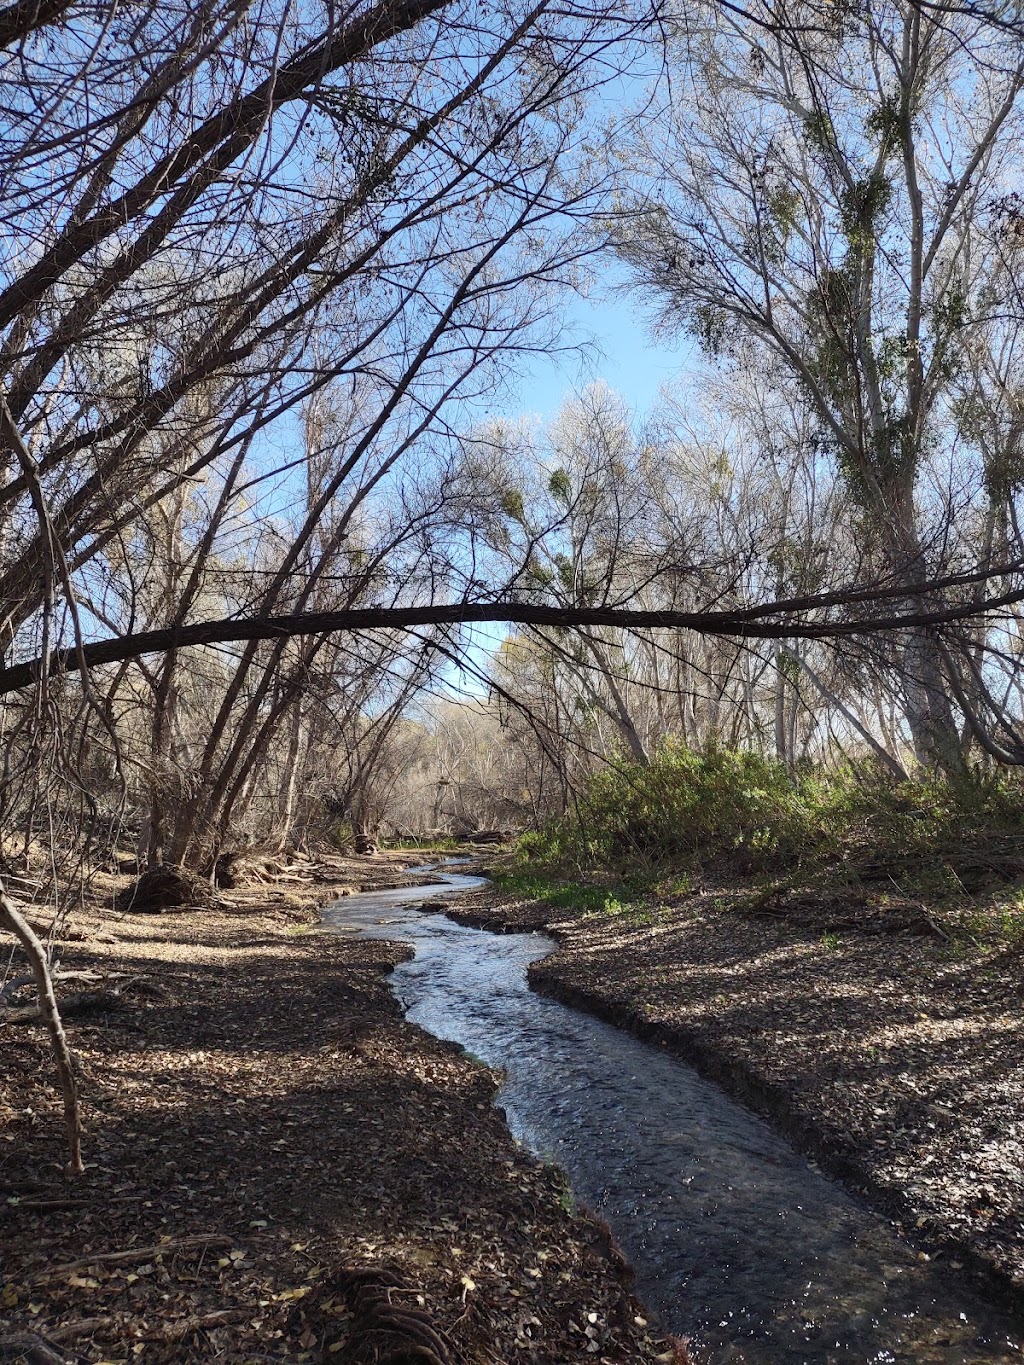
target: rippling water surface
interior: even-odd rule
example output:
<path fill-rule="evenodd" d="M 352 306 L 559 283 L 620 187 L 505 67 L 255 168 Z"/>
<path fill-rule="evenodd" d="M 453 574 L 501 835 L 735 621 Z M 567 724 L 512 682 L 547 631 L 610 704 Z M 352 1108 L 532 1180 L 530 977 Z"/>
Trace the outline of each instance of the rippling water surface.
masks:
<path fill-rule="evenodd" d="M 682 1063 L 602 1022 L 528 990 L 527 965 L 553 950 L 553 940 L 542 934 L 493 934 L 417 910 L 422 900 L 482 886 L 483 878 L 448 873 L 435 885 L 355 895 L 333 906 L 324 917 L 330 928 L 411 943 L 416 956 L 394 972 L 393 986 L 409 1017 L 436 1036 L 456 1041 L 507 1076 L 499 1098 L 516 1138 L 565 1169 L 577 1196 L 607 1220 L 637 1272 L 637 1292 L 669 1329 L 691 1338 L 695 1358 L 708 1365 L 843 1365 L 890 1362 L 894 1365 L 965 1365 L 1023 1360 L 1015 1327 L 960 1284 L 919 1260 L 881 1220 L 811 1166 L 768 1126 Z"/>

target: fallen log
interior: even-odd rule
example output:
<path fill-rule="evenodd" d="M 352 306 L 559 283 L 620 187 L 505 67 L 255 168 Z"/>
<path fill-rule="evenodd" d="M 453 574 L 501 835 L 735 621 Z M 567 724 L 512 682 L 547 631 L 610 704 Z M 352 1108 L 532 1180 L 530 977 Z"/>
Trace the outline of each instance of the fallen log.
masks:
<path fill-rule="evenodd" d="M 74 993 L 63 998 L 60 1005 L 62 1019 L 66 1019 L 98 1013 L 107 1013 L 122 1009 L 124 1002 L 119 991 L 94 990 Z M 29 1024 L 45 1022 L 45 1014 L 36 1006 L 27 1006 L 22 1008 L 10 1007 L 0 1013 L 0 1024 Z"/>
<path fill-rule="evenodd" d="M 66 1341 L 72 1341 L 79 1337 L 90 1335 L 97 1331 L 109 1328 L 115 1324 L 115 1319 L 109 1316 L 81 1320 L 75 1323 L 63 1324 L 55 1328 L 49 1329 L 49 1340 L 53 1342 L 62 1343 Z"/>

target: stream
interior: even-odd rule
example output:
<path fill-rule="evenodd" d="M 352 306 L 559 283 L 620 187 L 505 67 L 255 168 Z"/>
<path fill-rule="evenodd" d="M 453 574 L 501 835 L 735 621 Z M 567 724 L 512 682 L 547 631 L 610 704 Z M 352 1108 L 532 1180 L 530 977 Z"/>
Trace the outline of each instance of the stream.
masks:
<path fill-rule="evenodd" d="M 454 1041 L 506 1076 L 498 1098 L 516 1139 L 566 1172 L 576 1197 L 608 1222 L 637 1274 L 636 1292 L 666 1329 L 690 1339 L 694 1358 L 704 1365 L 883 1365 L 967 1365 L 1024 1360 L 1015 1325 L 957 1280 L 921 1259 L 889 1226 L 801 1156 L 772 1128 L 683 1063 L 603 1022 L 529 990 L 527 966 L 555 949 L 552 938 L 538 933 L 502 934 L 461 926 L 441 914 L 418 911 L 422 901 L 481 887 L 487 879 L 445 871 L 444 865 L 410 870 L 440 874 L 437 884 L 353 895 L 325 911 L 324 927 L 412 944 L 416 956 L 395 968 L 392 986 L 408 1018 L 438 1037 Z"/>

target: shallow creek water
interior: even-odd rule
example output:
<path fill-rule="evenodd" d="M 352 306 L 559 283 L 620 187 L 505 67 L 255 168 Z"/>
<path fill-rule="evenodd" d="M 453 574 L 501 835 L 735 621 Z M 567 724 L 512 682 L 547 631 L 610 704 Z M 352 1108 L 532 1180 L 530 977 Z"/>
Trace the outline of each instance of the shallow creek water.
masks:
<path fill-rule="evenodd" d="M 395 970 L 392 985 L 409 1018 L 437 1036 L 457 1042 L 507 1077 L 498 1097 L 516 1138 L 566 1171 L 576 1197 L 607 1220 L 637 1273 L 637 1293 L 667 1329 L 691 1339 L 691 1349 L 701 1365 L 852 1365 L 966 1365 L 1023 1360 L 1020 1331 L 961 1284 L 920 1259 L 877 1217 L 816 1169 L 769 1126 L 684 1064 L 604 1023 L 529 990 L 527 965 L 554 950 L 554 941 L 543 934 L 498 934 L 466 927 L 416 908 L 423 900 L 480 887 L 485 879 L 440 870 L 436 884 L 355 895 L 327 909 L 328 928 L 410 943 L 416 956 Z"/>

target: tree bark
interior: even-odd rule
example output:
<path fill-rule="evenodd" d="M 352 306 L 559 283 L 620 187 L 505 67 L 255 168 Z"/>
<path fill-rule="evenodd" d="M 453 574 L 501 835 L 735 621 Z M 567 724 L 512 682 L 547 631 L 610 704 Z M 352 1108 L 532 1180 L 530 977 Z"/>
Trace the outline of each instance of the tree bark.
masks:
<path fill-rule="evenodd" d="M 300 695 L 295 701 L 284 773 L 283 792 L 280 815 L 280 828 L 277 846 L 279 852 L 283 852 L 288 843 L 294 822 L 298 779 L 300 765 L 299 760 L 302 748 L 303 732 L 302 699 Z"/>

